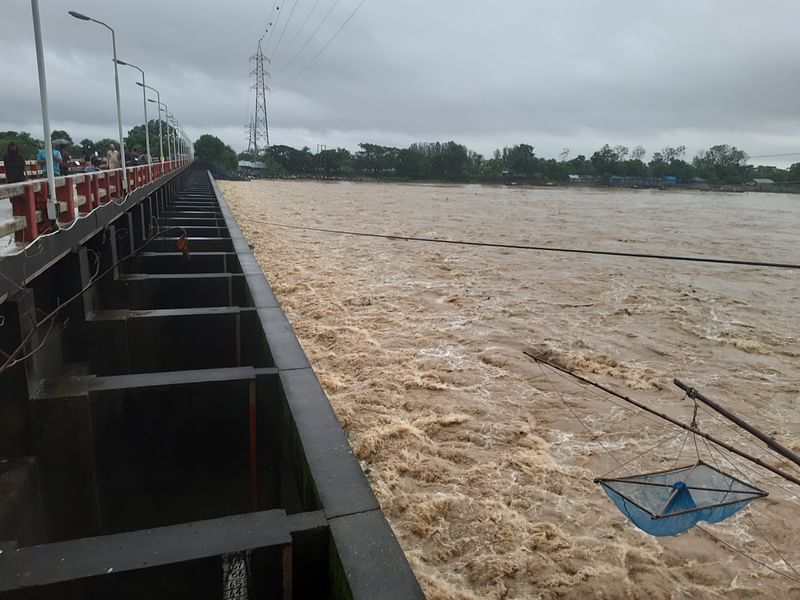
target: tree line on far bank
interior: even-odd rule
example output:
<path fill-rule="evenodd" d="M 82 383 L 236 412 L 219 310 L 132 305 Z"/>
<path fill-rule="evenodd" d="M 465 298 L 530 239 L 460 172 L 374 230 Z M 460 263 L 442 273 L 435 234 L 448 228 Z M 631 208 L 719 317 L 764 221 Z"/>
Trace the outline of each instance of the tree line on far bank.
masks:
<path fill-rule="evenodd" d="M 699 153 L 688 161 L 685 146 L 665 147 L 653 153 L 649 161 L 645 162 L 646 150 L 641 146 L 633 147 L 604 145 L 590 156 L 580 155 L 571 158 L 567 149 L 557 159 L 537 156 L 533 145 L 521 144 L 496 150 L 489 159 L 453 141 L 442 143 L 415 143 L 406 149 L 363 142 L 356 153 L 340 148 L 312 153 L 308 147 L 297 149 L 284 145 L 274 145 L 259 153 L 257 160 L 266 167 L 259 172 L 265 176 L 334 177 L 410 181 L 436 180 L 460 182 L 476 181 L 493 182 L 516 180 L 539 184 L 567 182 L 570 175 L 607 183 L 611 176 L 659 179 L 670 175 L 684 184 L 698 177 L 712 184 L 742 184 L 757 178 L 769 178 L 777 183 L 800 182 L 800 161 L 783 170 L 773 166 L 755 166 L 748 164 L 748 154 L 734 146 L 721 143 Z M 214 135 L 204 134 L 195 143 L 195 155 L 230 172 L 236 172 L 239 160 L 253 160 L 253 155 L 238 154 Z M 26 132 L 0 131 L 0 149 L 4 150 L 8 142 L 15 141 L 26 159 L 33 159 L 42 143 Z M 107 138 L 97 141 L 85 139 L 71 145 L 72 155 L 78 157 L 97 153 L 103 156 L 114 139 Z M 125 149 L 137 148 L 144 151 L 144 124 L 129 129 Z M 159 156 L 158 120 L 150 120 L 149 125 L 151 155 Z M 66 131 L 54 130 L 53 139 L 72 139 Z M 167 143 L 165 129 L 164 154 Z"/>
<path fill-rule="evenodd" d="M 755 166 L 748 164 L 748 154 L 734 146 L 723 144 L 701 151 L 692 160 L 687 160 L 685 146 L 667 147 L 653 153 L 649 161 L 645 162 L 646 150 L 640 146 L 633 148 L 605 145 L 589 156 L 580 155 L 570 158 L 567 149 L 557 159 L 537 156 L 533 145 L 521 144 L 496 150 L 489 159 L 455 142 L 416 143 L 404 149 L 362 142 L 356 153 L 340 148 L 312 153 L 309 148 L 296 149 L 285 145 L 273 145 L 258 155 L 258 160 L 264 163 L 263 174 L 267 176 L 360 177 L 390 180 L 494 181 L 517 180 L 541 184 L 567 182 L 570 175 L 577 175 L 586 180 L 608 181 L 613 176 L 647 179 L 676 178 L 677 182 L 687 183 L 698 177 L 712 184 L 742 184 L 757 178 L 769 178 L 777 183 L 800 182 L 800 163 L 796 163 L 786 170 L 771 166 Z M 253 156 L 242 153 L 237 157 L 241 160 L 253 160 Z"/>

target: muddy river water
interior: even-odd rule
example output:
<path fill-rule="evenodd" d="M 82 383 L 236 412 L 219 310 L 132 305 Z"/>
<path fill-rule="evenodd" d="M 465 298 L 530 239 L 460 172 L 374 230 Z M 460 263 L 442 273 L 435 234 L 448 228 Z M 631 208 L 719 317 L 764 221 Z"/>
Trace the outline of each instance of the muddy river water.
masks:
<path fill-rule="evenodd" d="M 571 248 L 800 262 L 800 197 L 776 194 L 508 188 L 469 186 L 264 181 L 220 183 L 222 189 L 322 383 L 392 527 L 429 598 L 800 598 L 800 488 L 667 425 L 532 361 L 523 352 L 537 353 L 688 423 L 694 406 L 671 382 L 677 376 L 742 415 L 796 451 L 800 451 L 800 271 L 450 245 L 333 234 L 275 227 L 274 223 L 396 235 Z M 725 522 L 670 538 L 651 538 L 628 523 L 592 479 L 600 475 L 642 473 L 694 462 L 697 456 L 771 493 Z M 793 469 L 702 409 L 697 416 L 699 427 L 788 470 Z"/>

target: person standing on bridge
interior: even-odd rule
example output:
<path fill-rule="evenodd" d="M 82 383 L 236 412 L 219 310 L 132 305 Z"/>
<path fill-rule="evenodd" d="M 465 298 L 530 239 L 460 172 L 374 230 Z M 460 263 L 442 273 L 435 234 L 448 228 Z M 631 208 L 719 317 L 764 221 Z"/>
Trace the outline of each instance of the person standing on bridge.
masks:
<path fill-rule="evenodd" d="M 20 154 L 16 143 L 10 142 L 7 147 L 6 153 L 3 157 L 6 178 L 4 183 L 17 183 L 25 180 L 25 162 L 24 157 Z"/>
<path fill-rule="evenodd" d="M 37 154 L 37 160 L 41 165 L 42 175 L 46 177 L 47 173 L 46 156 L 46 152 L 44 147 L 41 146 Z M 53 150 L 53 164 L 54 176 L 60 176 L 60 164 L 62 160 L 61 153 L 55 148 Z"/>
<path fill-rule="evenodd" d="M 106 154 L 106 160 L 108 169 L 116 169 L 121 167 L 120 153 L 113 144 L 110 144 L 108 152 Z"/>
<path fill-rule="evenodd" d="M 61 175 L 68 175 L 70 171 L 70 164 L 71 156 L 67 149 L 67 144 L 61 143 L 58 147 L 59 151 L 61 155 L 60 165 L 59 166 Z"/>

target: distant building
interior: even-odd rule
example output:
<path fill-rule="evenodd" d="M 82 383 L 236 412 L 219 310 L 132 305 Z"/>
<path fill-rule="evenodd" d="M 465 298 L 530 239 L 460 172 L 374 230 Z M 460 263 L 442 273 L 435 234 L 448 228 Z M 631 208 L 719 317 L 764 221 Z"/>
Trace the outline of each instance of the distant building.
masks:
<path fill-rule="evenodd" d="M 667 175 L 662 178 L 662 182 L 661 183 L 666 186 L 673 186 L 677 184 L 677 177 Z"/>
<path fill-rule="evenodd" d="M 266 168 L 265 162 L 257 161 L 250 161 L 240 160 L 238 163 L 238 167 L 241 169 L 262 170 Z"/>
<path fill-rule="evenodd" d="M 699 177 L 695 177 L 688 181 L 688 187 L 692 189 L 707 190 L 709 189 L 709 184 L 707 180 Z"/>
<path fill-rule="evenodd" d="M 595 176 L 583 174 L 579 175 L 577 174 L 568 174 L 568 182 L 572 184 L 582 184 L 586 185 L 593 184 L 597 183 L 597 179 Z"/>
<path fill-rule="evenodd" d="M 755 178 L 749 185 L 755 186 L 754 187 L 759 190 L 762 190 L 774 185 L 775 184 L 774 180 L 767 178 Z"/>
<path fill-rule="evenodd" d="M 609 178 L 609 184 L 613 186 L 620 186 L 634 188 L 645 188 L 660 187 L 661 181 L 656 178 L 652 178 L 636 176 L 622 176 L 614 175 Z"/>

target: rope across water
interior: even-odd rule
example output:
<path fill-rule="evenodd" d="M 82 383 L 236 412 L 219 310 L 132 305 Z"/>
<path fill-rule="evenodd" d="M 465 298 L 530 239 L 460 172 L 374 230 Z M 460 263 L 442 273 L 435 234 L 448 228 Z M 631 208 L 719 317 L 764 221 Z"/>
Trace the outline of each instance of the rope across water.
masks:
<path fill-rule="evenodd" d="M 354 231 L 328 228 L 296 225 L 244 218 L 239 218 L 240 221 L 257 223 L 273 227 L 317 232 L 322 233 L 405 241 L 507 249 L 605 256 L 703 263 L 770 268 L 793 269 L 800 270 L 800 264 L 738 259 L 731 259 L 697 256 L 662 255 L 656 254 L 587 249 L 486 242 L 432 238 L 424 237 Z"/>

